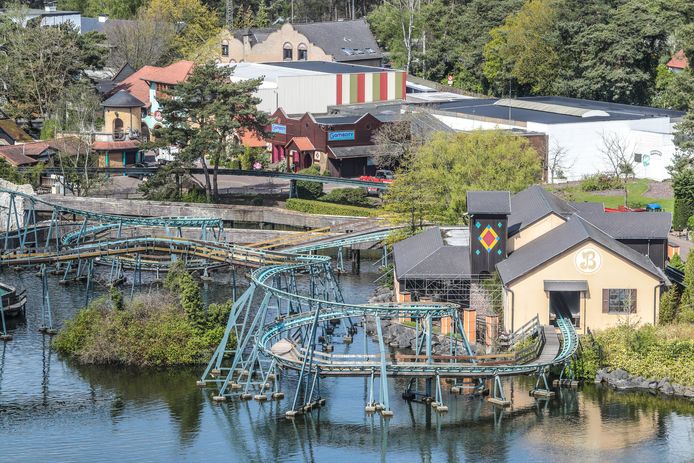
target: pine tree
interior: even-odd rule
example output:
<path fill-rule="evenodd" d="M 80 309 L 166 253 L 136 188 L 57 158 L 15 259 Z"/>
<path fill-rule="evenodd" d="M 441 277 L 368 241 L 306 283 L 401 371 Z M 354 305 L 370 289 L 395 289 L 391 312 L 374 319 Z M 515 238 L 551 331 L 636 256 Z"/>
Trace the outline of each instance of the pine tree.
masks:
<path fill-rule="evenodd" d="M 257 13 L 255 17 L 254 23 L 255 27 L 266 27 L 270 25 L 270 21 L 268 8 L 266 4 L 265 0 L 260 0 Z"/>
<path fill-rule="evenodd" d="M 257 109 L 260 99 L 254 95 L 262 81 L 262 78 L 234 82 L 230 80 L 234 67 L 218 66 L 212 61 L 195 67 L 188 79 L 172 88 L 168 93 L 170 97 L 162 101 L 161 113 L 166 123 L 162 128 L 155 130 L 156 137 L 163 143 L 180 147 L 177 159 L 183 164 L 191 164 L 199 159 L 204 172 L 206 194 L 208 202 L 218 199 L 217 179 L 220 162 L 224 159 L 229 140 L 235 135 L 241 135 L 248 130 L 264 136 L 266 127 L 269 123 L 269 115 Z"/>
<path fill-rule="evenodd" d="M 694 250 L 690 250 L 685 265 L 684 289 L 682 293 L 678 317 L 678 321 L 694 322 Z"/>
<path fill-rule="evenodd" d="M 658 323 L 662 325 L 671 323 L 676 320 L 680 301 L 680 289 L 675 285 L 674 285 L 662 294 L 660 302 L 659 317 Z"/>

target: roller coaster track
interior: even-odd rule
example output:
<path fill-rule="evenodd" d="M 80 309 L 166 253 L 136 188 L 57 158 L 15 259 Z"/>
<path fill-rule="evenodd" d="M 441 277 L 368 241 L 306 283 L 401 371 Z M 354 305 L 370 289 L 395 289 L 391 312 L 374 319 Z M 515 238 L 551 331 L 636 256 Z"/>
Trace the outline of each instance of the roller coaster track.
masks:
<path fill-rule="evenodd" d="M 558 337 L 553 328 L 541 326 L 537 318 L 528 323 L 513 338 L 518 341 L 528 339 L 532 342 L 533 359 L 520 361 L 508 355 L 500 354 L 494 357 L 474 355 L 464 333 L 458 305 L 450 303 L 354 304 L 345 301 L 332 270 L 330 256 L 304 254 L 316 250 L 382 240 L 388 235 L 388 229 L 360 234 L 349 234 L 311 244 L 303 244 L 284 251 L 276 251 L 203 239 L 197 240 L 168 236 L 118 238 L 82 243 L 71 235 L 62 238 L 63 249 L 22 249 L 0 255 L 0 265 L 48 265 L 136 255 L 174 255 L 201 259 L 211 263 L 246 266 L 252 268 L 249 287 L 232 305 L 224 334 L 198 384 L 216 386 L 215 400 L 223 400 L 236 395 L 248 400 L 254 390 L 259 401 L 271 389 L 273 398 L 280 398 L 278 375 L 282 371 L 293 370 L 298 372 L 298 384 L 288 417 L 320 403 L 320 378 L 326 376 L 371 376 L 371 398 L 375 395 L 374 377 L 380 379 L 379 404 L 385 415 L 389 410 L 387 377 L 436 378 L 436 404 L 441 402 L 440 382 L 444 378 L 493 378 L 497 383 L 503 376 L 534 374 L 543 377 L 551 365 L 564 365 L 571 360 L 578 348 L 578 338 L 572 324 L 564 318 L 557 319 Z M 335 321 L 341 320 L 345 343 L 357 331 L 352 319 L 374 322 L 378 342 L 378 353 L 368 354 L 366 342 L 363 354 L 334 354 L 317 350 L 333 341 Z M 415 335 L 419 340 L 414 356 L 392 355 L 385 346 L 381 320 L 409 319 L 416 321 Z M 434 337 L 433 320 L 449 318 L 454 329 L 447 336 L 448 355 L 433 355 Z M 157 225 L 165 227 L 189 224 L 208 225 L 210 219 L 185 218 L 128 218 L 133 225 Z M 84 217 L 103 217 L 108 222 L 91 227 L 90 233 L 105 231 L 115 223 L 122 224 L 125 217 L 90 213 L 66 208 L 58 209 Z M 11 197 L 22 197 L 32 202 L 40 199 L 10 191 Z M 308 286 L 298 284 L 297 275 L 306 275 Z M 495 397 L 504 395 L 495 388 Z"/>

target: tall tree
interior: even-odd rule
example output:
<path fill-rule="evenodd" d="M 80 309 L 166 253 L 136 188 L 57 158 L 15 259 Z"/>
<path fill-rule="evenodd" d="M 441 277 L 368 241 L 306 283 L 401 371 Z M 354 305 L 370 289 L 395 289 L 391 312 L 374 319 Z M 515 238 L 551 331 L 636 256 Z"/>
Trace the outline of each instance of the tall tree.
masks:
<path fill-rule="evenodd" d="M 395 220 L 415 226 L 425 220 L 440 223 L 461 223 L 464 219 L 466 208 L 466 192 L 471 189 L 500 190 L 518 191 L 540 180 L 542 175 L 540 156 L 523 138 L 507 132 L 492 130 L 480 130 L 469 133 L 438 133 L 418 150 L 409 164 L 398 172 L 385 197 L 385 210 L 393 215 Z"/>
<path fill-rule="evenodd" d="M 86 48 L 96 46 L 93 40 L 99 36 L 91 36 L 88 40 L 80 37 L 75 30 L 64 27 L 38 27 L 32 26 L 22 27 L 5 16 L 0 19 L 0 41 L 3 51 L 0 55 L 0 96 L 3 112 L 11 117 L 33 119 L 37 117 L 45 118 L 49 117 L 66 89 L 80 80 L 82 71 L 98 63 L 92 52 L 88 52 Z M 16 18 L 21 24 L 22 18 Z"/>
<path fill-rule="evenodd" d="M 177 31 L 173 49 L 173 59 L 188 58 L 196 55 L 198 49 L 215 36 L 220 31 L 221 20 L 217 13 L 211 10 L 199 0 L 151 0 L 144 13 L 151 21 L 162 21 L 174 25 Z"/>
<path fill-rule="evenodd" d="M 116 67 L 128 63 L 136 69 L 146 65 L 161 65 L 166 64 L 167 59 L 171 54 L 176 34 L 174 24 L 155 19 L 141 12 L 135 20 L 128 22 L 122 22 L 106 23 L 105 32 L 111 50 L 109 60 Z"/>
<path fill-rule="evenodd" d="M 232 83 L 233 67 L 227 66 L 218 66 L 210 62 L 196 67 L 186 81 L 178 84 L 170 90 L 168 97 L 162 101 L 161 113 L 165 121 L 165 126 L 155 131 L 155 135 L 161 142 L 179 147 L 179 160 L 188 163 L 199 160 L 204 171 L 206 193 L 208 201 L 218 200 L 218 169 L 236 135 L 242 134 L 247 130 L 265 136 L 265 127 L 270 123 L 267 114 L 257 109 L 260 99 L 254 95 L 263 79 L 251 79 Z M 213 170 L 210 174 L 210 163 Z"/>

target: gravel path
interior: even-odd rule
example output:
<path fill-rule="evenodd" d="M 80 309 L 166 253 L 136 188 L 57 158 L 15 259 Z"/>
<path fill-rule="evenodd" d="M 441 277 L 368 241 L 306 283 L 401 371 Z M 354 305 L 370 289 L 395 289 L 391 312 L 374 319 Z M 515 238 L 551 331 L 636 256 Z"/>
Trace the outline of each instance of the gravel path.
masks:
<path fill-rule="evenodd" d="M 668 199 L 673 198 L 674 194 L 672 187 L 671 181 L 664 181 L 662 182 L 650 182 L 648 190 L 644 194 L 645 197 L 661 199 Z"/>

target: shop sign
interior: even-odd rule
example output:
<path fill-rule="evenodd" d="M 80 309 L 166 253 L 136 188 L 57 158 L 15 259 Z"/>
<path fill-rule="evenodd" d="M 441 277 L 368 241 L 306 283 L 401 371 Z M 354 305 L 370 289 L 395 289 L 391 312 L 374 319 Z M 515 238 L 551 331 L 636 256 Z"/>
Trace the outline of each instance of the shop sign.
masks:
<path fill-rule="evenodd" d="M 331 132 L 328 132 L 328 141 L 344 141 L 355 140 L 355 131 L 335 131 Z"/>
<path fill-rule="evenodd" d="M 286 134 L 286 125 L 280 124 L 272 124 L 271 127 L 271 132 L 274 133 L 282 134 Z"/>

